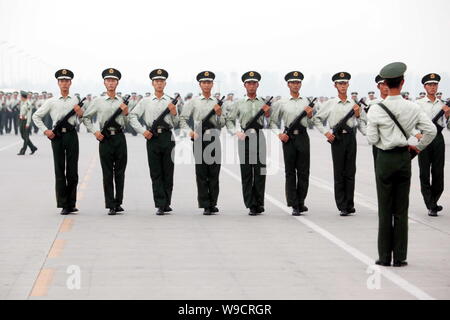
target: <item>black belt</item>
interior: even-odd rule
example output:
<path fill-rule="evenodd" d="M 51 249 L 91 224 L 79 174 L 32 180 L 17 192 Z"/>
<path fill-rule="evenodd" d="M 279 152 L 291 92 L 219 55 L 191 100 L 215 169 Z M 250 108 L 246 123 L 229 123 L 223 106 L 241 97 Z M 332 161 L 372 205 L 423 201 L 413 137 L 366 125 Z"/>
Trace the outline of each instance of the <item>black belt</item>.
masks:
<path fill-rule="evenodd" d="M 158 127 L 156 130 L 157 133 L 160 134 L 164 132 L 169 132 L 173 129 L 165 127 L 164 127 Z"/>
<path fill-rule="evenodd" d="M 295 135 L 299 135 L 307 133 L 307 131 L 305 127 L 301 126 L 298 128 L 293 130 L 291 134 L 295 136 Z M 289 128 L 286 128 L 286 132 L 287 130 Z"/>
<path fill-rule="evenodd" d="M 248 129 L 245 133 L 247 134 L 248 133 L 253 134 L 257 133 L 261 130 L 263 129 L 261 128 L 252 128 Z M 245 128 L 242 128 L 242 132 L 244 129 Z"/>
<path fill-rule="evenodd" d="M 110 135 L 110 136 L 114 136 L 119 134 L 123 134 L 123 129 L 121 128 L 108 128 L 105 130 L 107 130 Z"/>
<path fill-rule="evenodd" d="M 387 150 L 377 149 L 380 150 L 381 152 L 390 153 L 395 153 L 408 152 L 408 147 L 406 146 L 402 147 L 396 147 L 392 149 Z"/>
<path fill-rule="evenodd" d="M 69 132 L 75 131 L 76 127 L 75 129 L 75 126 L 73 126 L 69 124 L 69 125 L 66 126 L 61 128 L 61 132 L 60 130 L 61 134 L 71 133 Z"/>
<path fill-rule="evenodd" d="M 346 128 L 342 131 L 342 134 L 353 134 L 355 132 L 353 128 L 348 127 Z"/>

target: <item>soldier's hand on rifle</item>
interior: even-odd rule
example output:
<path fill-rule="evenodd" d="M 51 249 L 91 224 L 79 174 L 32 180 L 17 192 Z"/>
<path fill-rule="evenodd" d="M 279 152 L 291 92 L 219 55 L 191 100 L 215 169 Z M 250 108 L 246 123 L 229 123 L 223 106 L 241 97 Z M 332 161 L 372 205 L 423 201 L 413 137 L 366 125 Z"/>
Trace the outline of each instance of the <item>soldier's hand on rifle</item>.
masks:
<path fill-rule="evenodd" d="M 44 131 L 44 133 L 49 139 L 53 139 L 55 136 L 55 135 L 52 130 L 48 130 Z"/>
<path fill-rule="evenodd" d="M 450 107 L 446 105 L 444 105 L 442 109 L 445 113 L 445 117 L 448 119 L 450 116 Z"/>
<path fill-rule="evenodd" d="M 150 140 L 153 136 L 153 135 L 150 131 L 146 130 L 143 134 L 144 137 L 148 140 Z"/>
<path fill-rule="evenodd" d="M 175 116 L 177 114 L 177 110 L 175 105 L 171 103 L 168 105 L 168 109 L 169 109 L 171 114 Z"/>
<path fill-rule="evenodd" d="M 417 140 L 421 141 L 420 140 L 422 139 L 423 135 L 419 133 L 414 136 L 418 139 Z"/>
<path fill-rule="evenodd" d="M 81 118 L 83 116 L 84 112 L 84 110 L 78 105 L 77 104 L 74 108 L 74 110 L 78 116 L 79 117 Z"/>
<path fill-rule="evenodd" d="M 329 132 L 328 132 L 324 135 L 327 137 L 328 141 L 333 142 L 335 139 L 335 137 L 333 133 Z"/>
<path fill-rule="evenodd" d="M 412 150 L 416 152 L 418 155 L 421 151 L 415 146 L 409 145 L 408 148 L 410 151 Z"/>
<path fill-rule="evenodd" d="M 308 106 L 306 107 L 304 108 L 306 109 L 304 109 L 307 114 L 307 117 L 311 119 L 313 116 L 313 111 L 314 109 Z"/>
<path fill-rule="evenodd" d="M 267 118 L 270 117 L 270 110 L 271 110 L 270 106 L 266 105 L 265 104 L 262 108 L 265 113 L 265 117 Z"/>
<path fill-rule="evenodd" d="M 192 131 L 191 131 L 189 135 L 189 136 L 195 140 L 198 139 L 199 136 L 196 132 Z"/>
<path fill-rule="evenodd" d="M 358 118 L 360 117 L 360 108 L 356 103 L 353 108 L 353 109 L 355 113 L 355 117 Z"/>
<path fill-rule="evenodd" d="M 236 135 L 237 136 L 239 140 L 245 140 L 246 136 L 247 135 L 243 132 L 237 132 Z"/>
<path fill-rule="evenodd" d="M 278 135 L 280 140 L 283 142 L 287 142 L 289 140 L 289 136 L 286 134 L 283 133 Z"/>
<path fill-rule="evenodd" d="M 222 109 L 218 104 L 214 106 L 214 109 L 216 113 L 216 115 L 221 116 L 222 114 Z"/>
<path fill-rule="evenodd" d="M 129 110 L 128 106 L 122 103 L 120 107 L 122 110 L 122 114 L 126 116 L 129 114 Z"/>
<path fill-rule="evenodd" d="M 96 131 L 94 134 L 95 136 L 98 141 L 102 141 L 104 138 L 104 137 L 101 133 L 100 131 Z"/>

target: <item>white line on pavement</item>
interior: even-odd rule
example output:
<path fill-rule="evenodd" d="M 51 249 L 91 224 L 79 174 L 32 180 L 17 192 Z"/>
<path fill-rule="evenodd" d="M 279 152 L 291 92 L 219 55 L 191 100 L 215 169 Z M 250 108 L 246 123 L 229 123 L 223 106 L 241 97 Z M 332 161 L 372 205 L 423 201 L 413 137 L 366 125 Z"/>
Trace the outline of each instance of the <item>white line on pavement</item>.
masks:
<path fill-rule="evenodd" d="M 19 144 L 23 142 L 19 141 L 14 143 L 9 145 L 8 145 L 4 147 L 0 148 L 0 152 L 8 149 L 15 146 L 19 145 Z"/>
<path fill-rule="evenodd" d="M 315 223 L 304 217 L 294 217 L 300 222 L 319 234 L 345 251 L 366 265 L 373 267 L 375 260 L 371 258 L 355 248 L 354 248 L 332 234 Z M 436 300 L 434 298 L 395 273 L 384 268 L 379 268 L 382 275 L 408 293 L 421 300 Z M 265 198 L 270 202 L 285 212 L 290 214 L 289 208 L 273 197 L 266 193 Z M 241 178 L 230 170 L 228 168 L 222 167 L 223 171 L 236 180 L 240 182 Z"/>

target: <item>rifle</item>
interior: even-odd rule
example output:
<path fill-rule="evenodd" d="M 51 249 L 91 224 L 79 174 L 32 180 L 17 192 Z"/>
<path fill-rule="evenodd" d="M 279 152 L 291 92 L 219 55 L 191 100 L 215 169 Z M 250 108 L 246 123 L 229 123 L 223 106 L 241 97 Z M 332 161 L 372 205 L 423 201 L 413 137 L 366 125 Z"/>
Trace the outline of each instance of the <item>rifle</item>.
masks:
<path fill-rule="evenodd" d="M 158 126 L 163 126 L 165 127 L 169 125 L 164 121 L 164 119 L 170 112 L 170 111 L 167 107 L 158 117 L 157 119 L 153 121 L 152 125 L 149 129 L 148 127 L 148 131 L 152 133 L 153 136 L 158 136 Z M 179 93 L 172 101 L 171 103 L 176 106 L 180 97 Z"/>
<path fill-rule="evenodd" d="M 364 100 L 362 99 L 357 103 L 361 108 L 363 104 L 364 106 L 364 108 L 363 108 L 366 113 L 368 113 L 368 112 L 370 108 L 370 106 L 366 104 Z"/>
<path fill-rule="evenodd" d="M 338 122 L 332 129 L 333 135 L 335 136 L 335 140 L 338 140 L 342 134 L 343 130 L 345 130 L 346 125 L 347 121 L 353 117 L 355 113 L 355 112 L 352 107 L 352 110 L 348 113 L 347 113 L 345 117 Z M 357 105 L 362 106 L 360 105 L 364 102 L 362 98 L 359 102 L 354 101 Z M 334 142 L 327 141 L 331 144 Z"/>
<path fill-rule="evenodd" d="M 441 109 L 437 115 L 432 119 L 432 121 L 435 125 L 437 128 L 438 133 L 441 133 L 443 131 L 444 127 L 440 126 L 438 123 L 439 119 L 443 116 L 445 112 Z M 446 106 L 450 107 L 450 99 L 446 101 Z"/>
<path fill-rule="evenodd" d="M 122 114 L 123 110 L 119 107 L 114 113 L 104 124 L 101 133 L 104 137 L 104 139 L 100 142 L 102 142 L 106 139 L 110 138 L 111 136 L 110 132 L 109 132 L 108 128 L 114 128 L 118 130 L 120 126 L 116 121 L 117 117 L 121 114 Z M 123 104 L 124 104 L 128 106 L 131 96 L 132 95 L 126 95 L 123 99 Z"/>
<path fill-rule="evenodd" d="M 265 113 L 263 109 L 261 108 L 255 116 L 248 122 L 247 126 L 243 129 L 244 133 L 248 130 L 251 129 L 262 129 L 262 126 L 257 122 L 261 116 Z M 273 95 L 269 100 L 265 101 L 265 105 L 266 105 L 270 107 L 272 105 Z"/>
<path fill-rule="evenodd" d="M 58 137 L 61 137 L 63 129 L 65 126 L 69 125 L 68 120 L 76 114 L 75 110 L 72 107 L 72 110 L 67 114 L 62 119 L 57 122 L 52 131 L 55 136 L 55 138 L 52 138 L 54 139 Z M 82 108 L 86 99 L 86 97 L 81 100 L 81 102 L 79 99 L 78 105 L 81 109 Z M 52 139 L 48 138 L 51 140 L 53 140 Z"/>
<path fill-rule="evenodd" d="M 289 126 L 285 128 L 284 134 L 289 135 L 287 136 L 291 137 L 293 133 L 298 127 L 299 126 L 302 119 L 307 116 L 307 112 L 303 110 L 299 116 L 297 116 Z M 314 98 L 309 104 L 308 107 L 313 108 L 317 99 L 318 98 Z"/>
<path fill-rule="evenodd" d="M 207 130 L 212 128 L 213 127 L 211 122 L 209 121 L 214 114 L 216 113 L 214 107 L 206 116 L 201 122 L 201 123 L 197 125 L 197 126 L 194 130 L 195 133 L 200 135 L 200 134 L 204 135 L 202 134 Z M 224 95 L 220 101 L 219 99 L 217 104 L 218 104 L 221 108 L 223 104 L 226 97 Z M 194 141 L 194 138 L 191 138 L 191 141 Z"/>

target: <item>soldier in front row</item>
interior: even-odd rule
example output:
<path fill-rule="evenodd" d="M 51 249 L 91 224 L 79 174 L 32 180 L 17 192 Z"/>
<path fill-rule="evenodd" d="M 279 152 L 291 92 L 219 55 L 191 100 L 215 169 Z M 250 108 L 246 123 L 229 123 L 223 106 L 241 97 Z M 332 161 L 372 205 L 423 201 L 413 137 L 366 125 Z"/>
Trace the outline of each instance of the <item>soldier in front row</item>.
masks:
<path fill-rule="evenodd" d="M 61 215 L 66 215 L 80 211 L 76 208 L 77 192 L 77 187 L 79 178 L 78 173 L 79 145 L 78 136 L 76 130 L 77 118 L 83 117 L 83 109 L 77 104 L 80 102 L 75 96 L 70 94 L 70 89 L 74 75 L 73 72 L 67 69 L 61 69 L 55 73 L 55 78 L 57 79 L 60 90 L 60 95 L 46 101 L 35 113 L 32 118 L 41 131 L 51 140 L 54 161 L 57 207 L 62 208 Z M 73 109 L 76 114 L 69 118 L 67 122 L 61 130 L 61 136 L 56 136 L 52 128 L 47 128 L 43 121 L 44 117 L 49 114 L 53 123 L 56 123 L 70 113 Z"/>
<path fill-rule="evenodd" d="M 332 79 L 338 92 L 338 97 L 327 101 L 320 109 L 314 117 L 314 123 L 318 130 L 326 136 L 331 145 L 333 164 L 335 201 L 341 216 L 348 216 L 356 212 L 354 205 L 354 197 L 356 166 L 357 143 L 356 142 L 356 128 L 364 135 L 366 134 L 366 122 L 361 115 L 361 109 L 354 100 L 348 98 L 347 93 L 351 76 L 348 72 L 341 72 L 334 75 Z M 336 132 L 333 128 L 346 117 L 352 111 L 354 113 L 343 126 L 343 130 Z M 331 130 L 327 130 L 323 124 L 326 120 Z"/>
<path fill-rule="evenodd" d="M 221 130 L 225 125 L 225 117 L 216 97 L 212 97 L 211 92 L 214 84 L 215 74 L 210 71 L 205 71 L 198 74 L 196 77 L 203 95 L 193 98 L 186 103 L 180 116 L 180 127 L 183 131 L 189 129 L 188 123 L 190 118 L 193 118 L 194 124 L 189 135 L 194 141 L 193 145 L 194 153 L 196 178 L 198 194 L 198 207 L 204 209 L 203 215 L 211 215 L 218 212 L 217 204 L 219 193 L 219 178 L 221 166 L 221 149 L 220 136 Z M 203 127 L 202 122 L 214 109 L 214 113 Z"/>
<path fill-rule="evenodd" d="M 438 216 L 438 212 L 442 211 L 443 207 L 437 204 L 444 190 L 444 175 L 445 153 L 445 143 L 442 131 L 447 125 L 449 117 L 449 107 L 444 104 L 444 102 L 436 97 L 436 93 L 438 89 L 441 78 L 438 74 L 432 73 L 423 77 L 422 82 L 426 91 L 427 96 L 417 101 L 416 102 L 427 115 L 431 119 L 435 118 L 439 112 L 444 111 L 444 114 L 436 121 L 435 125 L 437 129 L 437 135 L 430 145 L 419 154 L 420 179 L 421 185 L 421 191 L 426 206 L 428 210 L 428 215 L 434 217 Z M 419 130 L 414 133 L 421 140 L 422 134 Z M 430 172 L 431 174 L 431 182 L 430 179 Z"/>
<path fill-rule="evenodd" d="M 250 209 L 249 215 L 253 216 L 257 216 L 265 211 L 264 205 L 266 176 L 266 140 L 263 131 L 265 120 L 270 118 L 270 113 L 271 109 L 262 98 L 257 96 L 257 91 L 261 77 L 260 73 L 253 71 L 245 73 L 241 78 L 247 93 L 245 97 L 234 104 L 230 113 L 227 118 L 226 123 L 228 129 L 231 134 L 238 137 L 238 144 L 241 174 L 241 182 L 244 201 L 246 208 Z M 265 113 L 258 119 L 253 127 L 247 129 L 248 125 L 261 110 Z M 243 130 L 239 130 L 235 128 L 237 118 Z"/>
<path fill-rule="evenodd" d="M 102 75 L 107 92 L 106 96 L 97 98 L 93 100 L 83 117 L 83 122 L 87 128 L 88 132 L 93 133 L 98 141 L 100 142 L 99 147 L 100 160 L 103 174 L 103 185 L 105 200 L 105 208 L 109 209 L 108 215 L 115 215 L 124 211 L 122 205 L 124 192 L 125 172 L 127 164 L 127 145 L 124 130 L 127 124 L 128 106 L 123 103 L 123 99 L 116 94 L 116 89 L 121 78 L 121 72 L 113 68 L 103 70 Z M 119 108 L 123 111 L 114 119 L 118 126 L 105 127 L 106 123 Z M 100 127 L 99 131 L 95 130 L 92 121 L 94 116 L 98 117 Z M 101 133 L 105 130 L 106 136 Z"/>
<path fill-rule="evenodd" d="M 375 145 L 378 149 L 376 161 L 376 180 L 378 200 L 379 229 L 378 234 L 378 246 L 379 258 L 375 263 L 382 266 L 390 266 L 393 259 L 395 267 L 407 266 L 408 220 L 409 196 L 411 177 L 411 155 L 409 149 L 417 153 L 423 151 L 432 141 L 436 134 L 436 129 L 432 122 L 420 108 L 417 104 L 408 101 L 401 96 L 401 91 L 405 82 L 404 75 L 407 68 L 404 63 L 393 63 L 386 66 L 381 70 L 380 75 L 384 80 L 389 89 L 389 96 L 383 101 L 371 107 L 368 116 L 367 138 L 370 145 Z M 417 146 L 408 146 L 408 139 L 416 127 L 423 135 Z"/>
<path fill-rule="evenodd" d="M 294 71 L 289 73 L 285 76 L 285 80 L 290 91 L 290 97 L 277 101 L 273 107 L 274 112 L 271 117 L 270 126 L 273 130 L 279 128 L 278 123 L 282 122 L 286 129 L 293 124 L 292 123 L 301 113 L 306 112 L 306 116 L 295 125 L 294 129 L 290 135 L 284 132 L 279 134 L 279 138 L 283 144 L 283 149 L 285 168 L 287 206 L 293 208 L 292 215 L 298 216 L 309 210 L 305 205 L 305 201 L 308 191 L 309 185 L 310 163 L 310 142 L 307 130 L 308 126 L 312 124 L 313 108 L 309 107 L 310 102 L 305 98 L 300 96 L 300 90 L 304 76 L 300 71 Z"/>
<path fill-rule="evenodd" d="M 162 69 L 155 69 L 150 74 L 150 78 L 155 91 L 154 94 L 141 100 L 131 112 L 129 116 L 129 121 L 134 130 L 145 137 L 146 141 L 148 161 L 151 176 L 154 202 L 157 209 L 156 215 L 163 215 L 168 212 L 172 212 L 171 204 L 173 185 L 174 168 L 173 149 L 176 147 L 172 130 L 179 121 L 176 107 L 172 102 L 170 97 L 163 92 L 166 86 L 166 80 L 169 76 L 168 72 Z M 154 132 L 149 130 L 152 126 L 154 122 L 166 109 L 170 110 L 170 114 L 166 115 L 162 124 L 157 127 Z M 147 128 L 144 128 L 138 120 L 142 117 Z"/>

